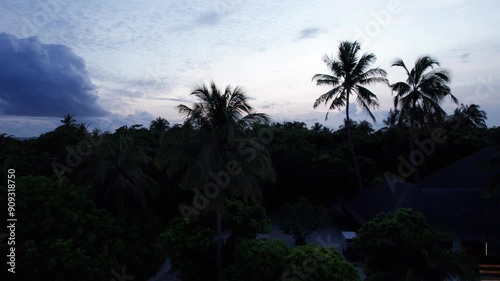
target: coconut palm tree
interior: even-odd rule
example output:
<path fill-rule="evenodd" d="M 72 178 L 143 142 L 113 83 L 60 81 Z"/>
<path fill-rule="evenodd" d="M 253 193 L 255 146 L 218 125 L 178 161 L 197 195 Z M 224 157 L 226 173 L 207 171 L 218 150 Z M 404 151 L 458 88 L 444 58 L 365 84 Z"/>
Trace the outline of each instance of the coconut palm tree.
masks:
<path fill-rule="evenodd" d="M 83 123 L 78 123 L 77 125 L 76 123 L 77 133 L 80 136 L 85 136 L 89 134 L 88 129 L 90 125 L 91 124 Z"/>
<path fill-rule="evenodd" d="M 161 117 L 157 117 L 155 120 L 151 121 L 149 129 L 156 132 L 162 133 L 164 132 L 169 128 L 170 124 L 167 120 Z"/>
<path fill-rule="evenodd" d="M 406 81 L 401 81 L 390 85 L 392 91 L 396 93 L 394 97 L 394 108 L 400 111 L 399 121 L 408 120 L 411 132 L 410 143 L 410 149 L 414 152 L 414 143 L 417 130 L 429 126 L 441 124 L 444 120 L 446 115 L 440 104 L 446 97 L 450 98 L 452 102 L 458 104 L 458 99 L 452 94 L 448 85 L 450 81 L 450 76 L 448 71 L 439 67 L 440 65 L 438 61 L 428 56 L 424 56 L 417 59 L 414 66 L 411 70 L 408 69 L 402 59 L 398 59 L 391 65 L 400 67 L 404 69 L 407 76 Z M 410 161 L 414 167 L 416 183 L 419 183 L 419 173 L 412 160 Z"/>
<path fill-rule="evenodd" d="M 121 135 L 116 139 L 106 139 L 95 148 L 90 156 L 86 159 L 88 166 L 81 171 L 79 175 L 81 179 L 92 185 L 96 190 L 95 194 L 97 203 L 98 202 L 121 215 L 125 214 L 125 210 L 137 209 L 139 212 L 144 211 L 147 206 L 147 200 L 153 193 L 158 184 L 146 172 L 148 165 L 152 164 L 152 159 L 145 154 L 140 147 L 135 144 L 133 138 Z M 125 208 L 126 205 L 132 208 Z"/>
<path fill-rule="evenodd" d="M 199 100 L 190 107 L 182 104 L 177 107 L 178 111 L 185 116 L 186 120 L 190 125 L 180 131 L 177 137 L 168 149 L 158 155 L 160 166 L 166 165 L 168 174 L 172 174 L 183 171 L 183 177 L 180 188 L 193 190 L 195 188 L 203 192 L 210 180 L 209 175 L 216 175 L 223 172 L 227 175 L 226 170 L 228 163 L 237 163 L 240 169 L 238 173 L 233 173 L 224 186 L 212 197 L 211 206 L 215 206 L 217 219 L 217 268 L 219 279 L 222 275 L 222 222 L 225 197 L 230 196 L 240 196 L 247 200 L 259 201 L 261 195 L 258 185 L 258 180 L 274 180 L 274 175 L 269 156 L 263 146 L 256 141 L 249 138 L 253 126 L 259 124 L 269 124 L 269 117 L 262 113 L 256 113 L 248 103 L 248 98 L 240 87 L 232 88 L 228 86 L 221 92 L 213 81 L 208 87 L 205 85 L 198 87 L 190 94 Z"/>
<path fill-rule="evenodd" d="M 317 122 L 312 126 L 311 126 L 310 130 L 316 133 L 318 133 L 322 131 L 325 127 L 321 124 Z"/>
<path fill-rule="evenodd" d="M 91 132 L 91 137 L 95 139 L 99 138 L 102 134 L 103 133 L 100 129 L 96 128 L 94 128 Z"/>
<path fill-rule="evenodd" d="M 10 135 L 6 133 L 2 133 L 1 135 L 0 133 L 0 144 L 1 144 L 5 141 L 7 141 L 13 138 L 15 136 L 11 135 Z"/>
<path fill-rule="evenodd" d="M 487 117 L 485 111 L 478 109 L 481 107 L 475 104 L 467 105 L 461 104 L 460 107 L 456 108 L 453 115 L 449 118 L 459 123 L 461 128 L 487 128 L 486 121 Z"/>
<path fill-rule="evenodd" d="M 62 125 L 67 128 L 73 127 L 76 126 L 76 120 L 74 119 L 74 115 L 66 114 L 62 120 L 59 121 L 64 124 Z"/>
<path fill-rule="evenodd" d="M 398 124 L 399 117 L 400 113 L 399 110 L 395 109 L 396 110 L 391 109 L 390 110 L 388 113 L 387 118 L 383 120 L 384 125 L 386 125 L 388 129 L 389 128 L 393 128 L 397 126 Z"/>
<path fill-rule="evenodd" d="M 350 111 L 349 105 L 350 101 L 350 96 L 354 95 L 357 104 L 366 111 L 375 123 L 375 118 L 371 111 L 379 106 L 378 100 L 375 94 L 370 91 L 366 86 L 377 83 L 388 84 L 387 75 L 385 70 L 378 68 L 372 68 L 368 69 L 372 63 L 376 62 L 376 56 L 372 53 L 365 53 L 360 56 L 360 45 L 357 41 L 353 42 L 344 41 L 340 43 L 336 59 L 325 54 L 323 61 L 328 67 L 330 74 L 315 74 L 312 79 L 317 85 L 333 87 L 329 91 L 317 98 L 313 106 L 315 109 L 321 104 L 326 105 L 331 102 L 324 120 L 327 120 L 329 111 L 335 109 L 346 108 L 346 119 L 348 143 L 352 156 L 356 173 L 358 187 L 361 193 L 363 186 L 361 173 L 356 156 L 351 132 Z"/>

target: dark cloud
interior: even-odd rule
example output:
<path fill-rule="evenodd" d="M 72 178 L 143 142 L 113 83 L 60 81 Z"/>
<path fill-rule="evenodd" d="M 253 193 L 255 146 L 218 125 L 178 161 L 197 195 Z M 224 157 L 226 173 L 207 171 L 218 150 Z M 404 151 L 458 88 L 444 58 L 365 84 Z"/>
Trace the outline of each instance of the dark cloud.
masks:
<path fill-rule="evenodd" d="M 43 44 L 36 37 L 20 38 L 4 33 L 0 33 L 0 60 L 2 64 L 0 71 L 0 115 L 27 116 L 62 116 L 68 113 L 79 116 L 103 116 L 109 113 L 97 104 L 98 97 L 96 89 L 90 79 L 83 59 L 73 53 L 71 49 L 63 45 Z"/>
<path fill-rule="evenodd" d="M 208 25 L 206 26 L 217 25 L 221 20 L 221 16 L 219 13 L 215 12 L 207 12 L 209 13 L 205 13 L 199 16 L 195 19 L 195 24 L 200 25 Z"/>
<path fill-rule="evenodd" d="M 470 55 L 470 53 L 466 53 L 459 56 L 461 57 L 459 58 L 463 59 L 467 59 Z"/>
<path fill-rule="evenodd" d="M 469 62 L 468 57 L 469 59 L 470 53 L 465 53 L 461 55 L 459 55 L 460 60 L 461 58 L 460 62 Z"/>
<path fill-rule="evenodd" d="M 318 28 L 308 28 L 303 30 L 302 30 L 300 35 L 299 38 L 300 39 L 305 39 L 314 38 L 318 36 L 321 32 L 322 31 Z"/>

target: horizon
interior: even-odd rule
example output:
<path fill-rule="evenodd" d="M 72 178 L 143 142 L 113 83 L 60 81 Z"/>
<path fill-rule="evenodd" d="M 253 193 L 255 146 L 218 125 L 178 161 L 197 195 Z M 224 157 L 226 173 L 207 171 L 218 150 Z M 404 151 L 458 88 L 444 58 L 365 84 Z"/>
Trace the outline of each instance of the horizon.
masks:
<path fill-rule="evenodd" d="M 500 23 L 499 8 L 495 1 L 450 0 L 437 3 L 427 0 L 415 3 L 405 0 L 371 1 L 367 3 L 359 0 L 348 3 L 324 0 L 309 5 L 296 0 L 285 3 L 271 3 L 260 0 L 216 1 L 209 2 L 153 1 L 146 3 L 131 0 L 124 3 L 118 1 L 74 3 L 68 0 L 27 1 L 20 3 L 8 0 L 0 4 L 0 12 L 5 16 L 0 19 L 0 59 L 8 65 L 0 70 L 0 132 L 20 137 L 34 137 L 56 128 L 65 114 L 75 115 L 75 119 L 105 131 L 112 131 L 124 125 L 142 124 L 146 127 L 159 115 L 173 124 L 183 122 L 174 107 L 181 103 L 190 104 L 195 100 L 188 97 L 195 86 L 213 81 L 221 88 L 227 85 L 241 86 L 250 97 L 256 111 L 269 114 L 274 122 L 296 121 L 306 123 L 308 127 L 317 122 L 331 129 L 337 129 L 345 118 L 345 109 L 332 111 L 325 122 L 326 107 L 313 108 L 314 100 L 330 88 L 317 86 L 310 80 L 314 74 L 329 72 L 321 60 L 324 54 L 336 54 L 339 42 L 360 40 L 362 53 L 371 52 L 377 56 L 377 61 L 370 67 L 381 67 L 387 71 L 390 84 L 404 79 L 402 69 L 389 67 L 396 58 L 402 58 L 408 67 L 412 67 L 417 57 L 429 55 L 437 59 L 442 67 L 451 71 L 451 90 L 461 104 L 477 103 L 487 114 L 487 127 L 500 126 L 499 106 L 500 70 L 496 64 L 500 59 L 500 39 L 495 29 Z M 379 129 L 392 106 L 392 92 L 387 86 L 371 86 L 380 103 L 380 109 L 373 111 L 377 119 L 373 129 Z M 353 121 L 369 120 L 369 116 L 351 103 Z M 456 106 L 447 100 L 442 107 L 450 114 Z"/>

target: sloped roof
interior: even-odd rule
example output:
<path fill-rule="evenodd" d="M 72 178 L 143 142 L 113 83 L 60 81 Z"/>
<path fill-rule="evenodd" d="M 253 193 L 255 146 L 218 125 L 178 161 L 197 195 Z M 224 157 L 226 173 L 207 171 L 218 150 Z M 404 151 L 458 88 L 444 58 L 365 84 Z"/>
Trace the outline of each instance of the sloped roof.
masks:
<path fill-rule="evenodd" d="M 494 217 L 492 212 L 496 200 L 500 200 L 500 193 L 489 199 L 484 199 L 483 192 L 489 181 L 498 171 L 489 171 L 477 168 L 478 163 L 499 155 L 499 151 L 494 147 L 487 147 L 454 163 L 446 168 L 436 172 L 421 180 L 420 185 L 423 189 L 419 190 L 414 184 L 403 182 L 398 182 L 392 191 L 387 181 L 381 182 L 369 188 L 360 195 L 352 199 L 345 204 L 345 208 L 360 224 L 364 224 L 379 212 L 392 212 L 400 208 L 411 208 L 424 214 L 432 226 L 442 230 L 454 233 L 466 239 L 484 239 L 487 233 L 500 239 L 500 201 Z"/>
<path fill-rule="evenodd" d="M 482 161 L 490 159 L 496 156 L 500 155 L 500 151 L 494 146 L 490 146 L 485 148 L 462 159 L 422 179 L 420 183 L 423 188 L 449 188 L 484 189 L 487 185 L 489 181 L 497 171 L 482 169 L 477 166 Z"/>

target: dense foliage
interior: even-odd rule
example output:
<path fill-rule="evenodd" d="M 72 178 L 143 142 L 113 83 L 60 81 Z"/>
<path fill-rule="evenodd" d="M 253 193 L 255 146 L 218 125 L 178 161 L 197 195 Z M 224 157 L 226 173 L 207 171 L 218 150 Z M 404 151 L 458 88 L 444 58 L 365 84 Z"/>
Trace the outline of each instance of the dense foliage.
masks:
<path fill-rule="evenodd" d="M 356 270 L 331 249 L 309 246 L 299 247 L 288 254 L 282 243 L 270 240 L 255 240 L 257 234 L 269 232 L 269 213 L 286 233 L 292 234 L 298 244 L 305 244 L 308 234 L 329 222 L 324 207 L 343 202 L 363 191 L 363 187 L 383 181 L 389 176 L 398 176 L 401 180 L 413 182 L 487 146 L 500 146 L 500 127 L 486 128 L 486 113 L 476 104 L 462 105 L 448 116 L 441 106 L 445 98 L 457 102 L 449 86 L 450 74 L 432 57 L 420 57 L 411 71 L 400 59 L 393 64 L 406 72 L 406 79 L 390 85 L 394 95 L 394 107 L 383 122 L 387 126 L 377 130 L 367 120 L 352 120 L 349 111 L 350 97 L 374 119 L 372 111 L 378 107 L 378 98 L 368 87 L 375 83 L 388 84 L 385 70 L 371 66 L 375 61 L 375 54 L 361 52 L 358 42 L 341 42 L 336 57 L 323 57 L 330 74 L 316 74 L 313 79 L 318 85 L 329 86 L 329 90 L 310 104 L 315 108 L 325 103 L 331 109 L 346 109 L 344 123 L 338 128 L 329 128 L 317 123 L 309 128 L 302 122 L 272 123 L 268 115 L 254 111 L 249 98 L 240 87 L 219 88 L 213 83 L 196 88 L 191 94 L 196 100 L 195 104 L 176 107 L 186 122 L 172 125 L 161 116 L 147 124 L 124 125 L 111 132 L 77 121 L 78 116 L 66 114 L 58 127 L 33 139 L 21 140 L 6 134 L 0 134 L 0 171 L 5 179 L 8 169 L 16 169 L 16 199 L 19 221 L 17 246 L 20 268 L 24 268 L 21 279 L 82 280 L 109 280 L 126 268 L 127 275 L 144 281 L 152 275 L 167 255 L 184 280 L 220 280 L 224 268 L 227 280 L 264 280 L 293 269 L 293 280 L 359 280 Z M 380 215 L 361 228 L 357 241 L 371 278 L 401 279 L 402 275 L 423 279 L 452 273 L 458 276 L 468 276 L 461 257 L 440 248 L 437 235 L 421 215 L 406 209 L 391 215 Z M 402 160 L 419 149 L 426 158 L 408 174 L 400 173 Z M 496 174 L 486 195 L 492 195 L 499 190 L 500 175 Z M 496 158 L 478 168 L 498 170 L 499 162 Z M 2 231 L 0 247 L 4 251 L 8 245 Z M 263 269 L 260 275 L 244 275 Z M 7 202 L 3 191 L 0 200 Z M 231 236 L 224 242 L 223 233 Z"/>
<path fill-rule="evenodd" d="M 262 234 L 270 232 L 269 220 L 267 216 L 266 211 L 261 205 L 246 205 L 240 200 L 233 199 L 227 201 L 225 211 L 224 220 L 228 228 L 231 229 L 231 233 L 230 240 L 249 239 L 255 239 L 257 234 Z"/>
<path fill-rule="evenodd" d="M 399 280 L 406 276 L 413 276 L 414 280 L 442 280 L 453 277 L 463 280 L 474 280 L 473 264 L 460 254 L 444 249 L 441 245 L 441 241 L 446 237 L 432 229 L 423 215 L 410 209 L 400 209 L 396 212 L 391 214 L 380 213 L 360 228 L 355 239 L 356 244 L 365 260 L 366 269 L 372 280 Z"/>
<path fill-rule="evenodd" d="M 258 240 L 245 240 L 239 243 L 235 250 L 233 264 L 226 269 L 225 280 L 230 281 L 275 281 L 280 279 L 286 265 L 286 258 L 291 252 L 290 248 L 281 240 L 273 239 L 262 239 Z"/>
<path fill-rule="evenodd" d="M 309 236 L 312 232 L 328 225 L 329 221 L 327 210 L 322 206 L 315 206 L 308 200 L 301 197 L 296 203 L 289 203 L 282 207 L 282 209 L 277 214 L 276 222 L 283 231 L 284 233 L 292 235 L 295 240 L 296 245 L 305 245 Z"/>
<path fill-rule="evenodd" d="M 156 253 L 165 257 L 169 257 L 174 270 L 179 271 L 183 280 L 199 280 L 199 276 L 204 276 L 204 280 L 215 280 L 215 250 L 214 231 L 208 228 L 203 227 L 196 222 L 186 223 L 181 217 L 173 220 L 168 228 L 156 238 L 154 242 Z"/>
<path fill-rule="evenodd" d="M 355 281 L 361 280 L 355 267 L 349 263 L 337 252 L 331 248 L 325 247 L 321 247 L 313 244 L 311 245 L 299 246 L 293 250 L 286 260 L 287 264 L 281 280 L 306 280 L 317 281 L 332 280 Z"/>
<path fill-rule="evenodd" d="M 16 228 L 16 255 L 18 259 L 18 269 L 17 275 L 23 280 L 37 279 L 58 280 L 96 280 L 109 279 L 113 277 L 112 271 L 121 272 L 121 268 L 126 268 L 126 274 L 145 278 L 154 273 L 161 262 L 161 257 L 154 255 L 153 249 L 147 242 L 147 229 L 142 229 L 136 224 L 128 225 L 121 219 L 114 218 L 105 210 L 97 208 L 95 204 L 88 196 L 89 188 L 75 185 L 65 182 L 59 182 L 53 178 L 26 176 L 17 179 L 16 198 L 17 198 L 16 215 L 19 219 Z M 3 237 L 0 246 L 2 252 L 6 252 L 7 242 Z M 6 192 L 1 192 L 0 197 L 1 202 L 6 202 Z"/>

